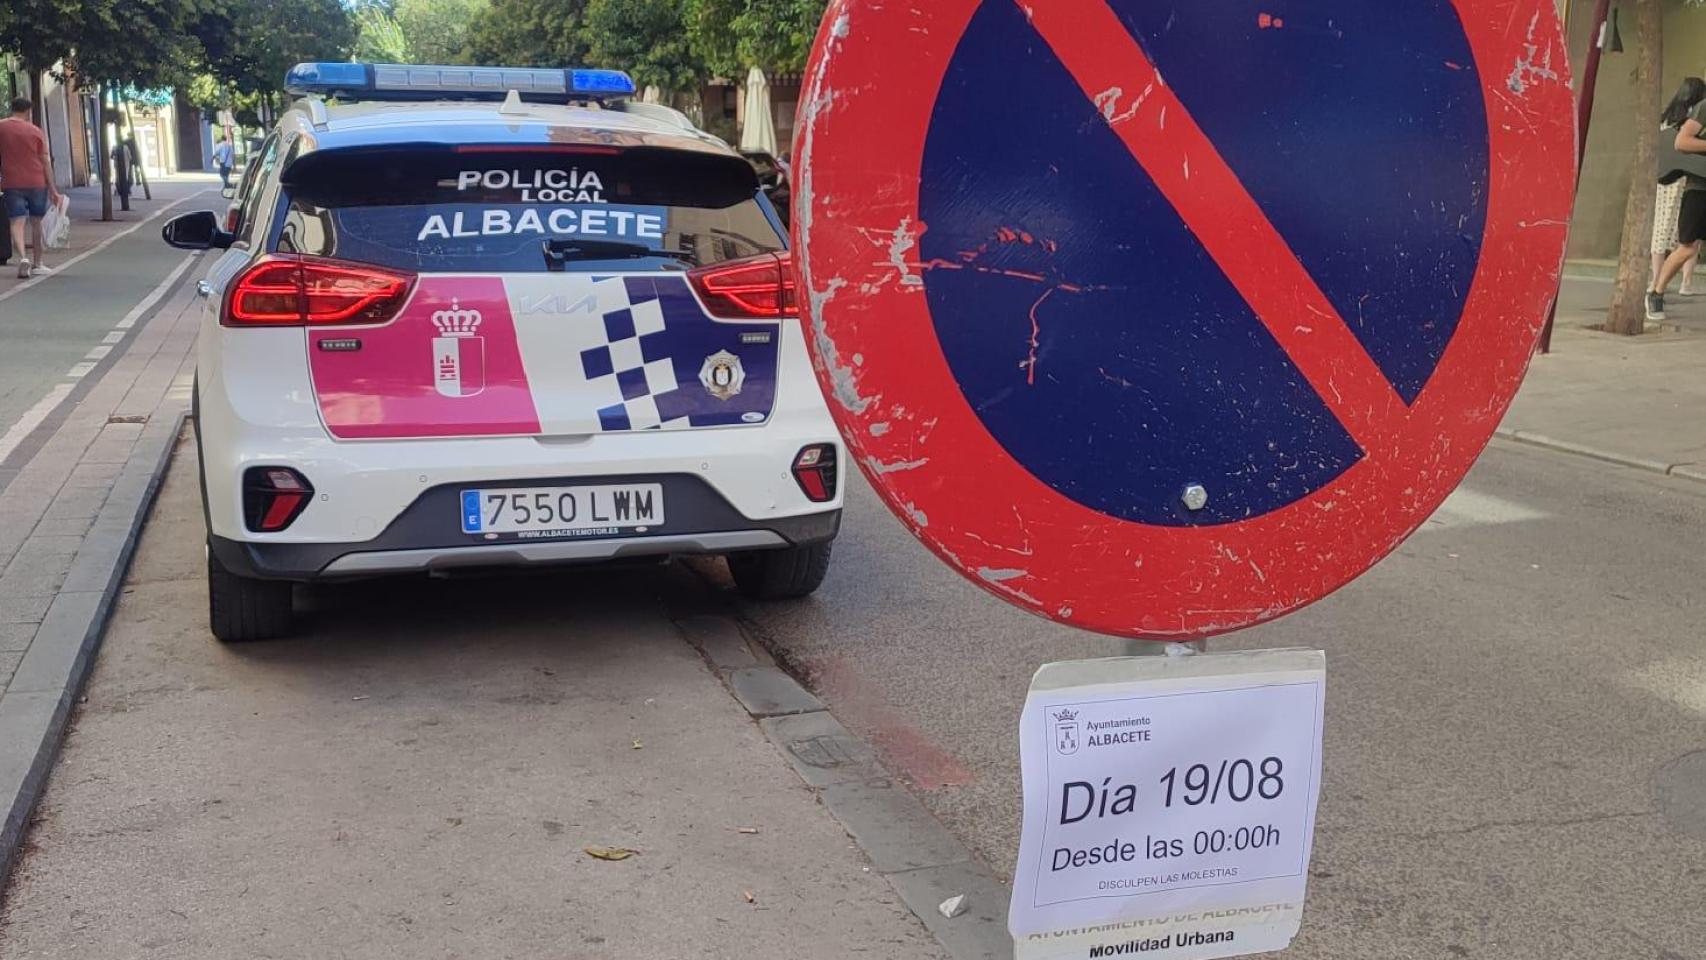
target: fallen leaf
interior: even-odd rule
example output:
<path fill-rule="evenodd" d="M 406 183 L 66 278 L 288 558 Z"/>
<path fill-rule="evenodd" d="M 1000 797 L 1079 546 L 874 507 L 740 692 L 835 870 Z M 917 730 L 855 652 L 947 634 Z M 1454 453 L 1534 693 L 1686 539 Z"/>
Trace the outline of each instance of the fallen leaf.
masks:
<path fill-rule="evenodd" d="M 636 855 L 638 851 L 626 848 L 598 846 L 589 846 L 583 849 L 588 855 L 600 860 L 609 861 L 623 861 Z"/>
<path fill-rule="evenodd" d="M 635 750 L 643 749 L 643 741 L 637 738 L 632 741 L 632 748 Z"/>

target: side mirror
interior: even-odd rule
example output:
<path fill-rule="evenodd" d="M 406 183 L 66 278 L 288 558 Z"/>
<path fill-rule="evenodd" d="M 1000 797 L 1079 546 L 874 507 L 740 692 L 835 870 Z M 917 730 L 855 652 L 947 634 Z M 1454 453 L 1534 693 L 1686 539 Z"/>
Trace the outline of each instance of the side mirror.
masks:
<path fill-rule="evenodd" d="M 220 194 L 223 199 L 230 200 L 236 197 L 236 186 L 227 186 L 222 188 Z"/>
<path fill-rule="evenodd" d="M 220 229 L 218 216 L 213 211 L 198 211 L 171 218 L 162 228 L 162 237 L 167 244 L 176 248 L 193 250 L 224 249 L 232 246 L 235 236 Z"/>

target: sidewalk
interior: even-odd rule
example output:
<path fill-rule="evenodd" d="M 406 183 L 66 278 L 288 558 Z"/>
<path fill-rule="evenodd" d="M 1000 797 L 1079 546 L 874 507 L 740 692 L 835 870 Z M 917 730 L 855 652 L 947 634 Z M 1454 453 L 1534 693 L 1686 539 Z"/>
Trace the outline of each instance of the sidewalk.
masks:
<path fill-rule="evenodd" d="M 228 648 L 207 636 L 195 450 L 187 436 L 178 449 L 0 917 L 0 955 L 22 958 L 120 957 L 151 951 L 183 960 L 241 957 L 581 958 L 720 957 L 765 960 L 947 957 L 785 759 L 665 613 L 677 578 L 697 582 L 681 567 L 479 580 L 369 582 L 315 591 L 308 638 Z M 604 846 L 638 851 L 622 861 L 599 860 L 587 851 Z"/>
<path fill-rule="evenodd" d="M 1691 298 L 1669 297 L 1666 322 L 1642 337 L 1622 337 L 1586 328 L 1602 322 L 1611 284 L 1597 278 L 1567 280 L 1561 300 L 1551 354 L 1535 357 L 1525 383 L 1498 431 L 1502 437 L 1675 476 L 1706 482 L 1706 296 Z M 1577 268 L 1566 271 L 1573 278 L 1592 276 L 1594 272 Z"/>

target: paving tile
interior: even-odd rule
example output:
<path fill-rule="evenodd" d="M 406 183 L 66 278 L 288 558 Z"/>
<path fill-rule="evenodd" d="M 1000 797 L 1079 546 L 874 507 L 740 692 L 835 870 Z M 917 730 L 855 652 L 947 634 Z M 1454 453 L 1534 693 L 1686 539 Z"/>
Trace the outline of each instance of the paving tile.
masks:
<path fill-rule="evenodd" d="M 21 544 L 14 554 L 11 567 L 2 568 L 9 572 L 13 572 L 22 566 L 59 556 L 71 556 L 81 547 L 82 535 L 43 534 L 38 524 L 37 530 Z"/>
<path fill-rule="evenodd" d="M 870 858 L 875 869 L 884 874 L 968 861 L 971 855 L 906 789 L 891 781 L 882 783 L 840 784 L 825 788 L 820 795 L 825 805 Z"/>
<path fill-rule="evenodd" d="M 854 736 L 827 711 L 763 719 L 760 726 L 808 786 L 820 788 L 842 783 L 852 783 L 886 779 L 888 774 L 876 763 L 875 754 L 866 742 Z"/>
<path fill-rule="evenodd" d="M 825 705 L 790 676 L 775 667 L 753 667 L 733 671 L 729 675 L 730 685 L 735 696 L 752 715 L 761 718 L 826 710 Z"/>
<path fill-rule="evenodd" d="M 33 532 L 34 536 L 62 536 L 73 537 L 79 540 L 87 533 L 92 522 L 92 518 L 63 518 L 45 519 L 38 522 Z"/>
<path fill-rule="evenodd" d="M 85 517 L 93 518 L 98 512 L 109 496 L 110 488 L 82 487 L 64 487 L 56 496 L 43 515 L 43 519 L 77 519 Z"/>
<path fill-rule="evenodd" d="M 55 598 L 37 634 L 12 678 L 8 691 L 31 692 L 64 692 L 67 683 L 76 673 L 78 661 L 84 656 L 96 615 L 101 606 L 102 595 L 95 592 L 61 592 Z"/>
<path fill-rule="evenodd" d="M 1011 890 L 997 882 L 981 864 L 965 862 L 890 874 L 886 877 L 901 898 L 956 960 L 1010 960 L 1014 955 L 1014 946 L 1006 925 Z M 961 895 L 966 896 L 966 911 L 957 918 L 945 918 L 938 908 L 944 900 Z"/>
<path fill-rule="evenodd" d="M 737 622 L 730 618 L 719 616 L 693 616 L 677 622 L 678 627 L 689 642 L 702 651 L 712 665 L 722 671 L 756 666 L 758 661 L 751 651 Z"/>
<path fill-rule="evenodd" d="M 8 651 L 0 650 L 0 691 L 5 691 L 19 663 L 24 655 L 24 651 Z"/>
<path fill-rule="evenodd" d="M 0 624 L 40 623 L 53 599 L 52 595 L 31 595 L 9 596 L 0 591 Z"/>
<path fill-rule="evenodd" d="M 107 486 L 117 477 L 123 465 L 118 463 L 92 462 L 82 461 L 73 469 L 64 483 L 67 487 Z"/>
<path fill-rule="evenodd" d="M 58 591 L 73 563 L 74 555 L 69 553 L 25 557 L 20 550 L 19 558 L 15 558 L 8 567 L 5 575 L 0 578 L 0 603 L 7 597 L 13 597 L 51 594 Z"/>
<path fill-rule="evenodd" d="M 0 623 L 0 652 L 21 652 L 29 646 L 37 630 L 37 623 Z"/>

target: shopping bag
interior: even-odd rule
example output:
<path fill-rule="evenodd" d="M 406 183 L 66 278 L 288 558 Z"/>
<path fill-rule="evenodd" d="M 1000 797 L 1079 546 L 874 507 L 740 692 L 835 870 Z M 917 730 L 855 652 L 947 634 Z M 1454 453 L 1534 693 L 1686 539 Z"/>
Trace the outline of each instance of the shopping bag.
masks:
<path fill-rule="evenodd" d="M 68 248 L 70 223 L 69 212 L 69 198 L 61 194 L 56 203 L 49 207 L 42 221 L 43 238 L 48 248 L 55 249 Z"/>

